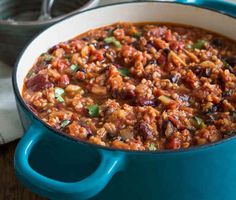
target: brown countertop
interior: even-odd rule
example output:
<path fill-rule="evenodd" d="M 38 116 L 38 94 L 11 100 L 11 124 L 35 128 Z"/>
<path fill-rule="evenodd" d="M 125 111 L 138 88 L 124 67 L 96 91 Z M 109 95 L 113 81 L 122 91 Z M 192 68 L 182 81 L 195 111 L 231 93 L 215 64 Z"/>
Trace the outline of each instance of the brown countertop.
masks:
<path fill-rule="evenodd" d="M 34 194 L 24 187 L 17 179 L 14 173 L 13 160 L 14 153 L 16 145 L 17 145 L 18 141 L 16 141 L 0 146 L 0 200 L 43 200 L 45 199 Z"/>

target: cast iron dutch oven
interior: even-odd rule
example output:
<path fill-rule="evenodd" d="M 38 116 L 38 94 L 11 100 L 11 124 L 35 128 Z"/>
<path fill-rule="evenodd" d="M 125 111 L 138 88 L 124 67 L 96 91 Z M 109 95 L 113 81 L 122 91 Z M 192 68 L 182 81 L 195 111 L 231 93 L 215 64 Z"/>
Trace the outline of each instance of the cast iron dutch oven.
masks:
<path fill-rule="evenodd" d="M 179 2 L 143 2 L 123 3 L 92 9 L 72 16 L 52 26 L 37 36 L 24 50 L 17 62 L 13 77 L 14 90 L 22 123 L 26 133 L 18 144 L 15 154 L 15 172 L 20 181 L 33 192 L 51 199 L 77 200 L 90 198 L 97 199 L 130 199 L 141 200 L 145 199 L 174 200 L 236 200 L 236 136 L 210 145 L 175 151 L 170 150 L 151 152 L 126 151 L 107 148 L 74 139 L 50 127 L 28 109 L 21 96 L 24 78 L 40 54 L 59 42 L 67 40 L 88 30 L 121 21 L 136 22 L 168 22 L 192 25 L 223 34 L 236 40 L 236 8 L 234 4 L 221 1 Z"/>

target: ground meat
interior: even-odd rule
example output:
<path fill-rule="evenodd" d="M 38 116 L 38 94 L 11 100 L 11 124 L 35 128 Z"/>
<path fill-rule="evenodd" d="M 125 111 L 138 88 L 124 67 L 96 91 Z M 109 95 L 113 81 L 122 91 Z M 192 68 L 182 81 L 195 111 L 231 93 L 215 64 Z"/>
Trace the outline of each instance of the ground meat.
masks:
<path fill-rule="evenodd" d="M 236 135 L 236 43 L 222 36 L 197 28 L 168 24 L 144 24 L 118 23 L 89 31 L 66 42 L 59 43 L 41 55 L 26 77 L 22 95 L 29 108 L 48 124 L 58 130 L 78 139 L 104 146 L 122 149 L 135 150 L 151 150 L 188 148 L 192 146 L 208 144 Z"/>

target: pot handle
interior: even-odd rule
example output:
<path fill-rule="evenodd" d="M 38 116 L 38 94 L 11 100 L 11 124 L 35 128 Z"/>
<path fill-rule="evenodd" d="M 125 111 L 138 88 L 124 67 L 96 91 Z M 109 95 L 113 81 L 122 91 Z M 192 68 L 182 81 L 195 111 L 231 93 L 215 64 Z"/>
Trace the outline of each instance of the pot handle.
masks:
<path fill-rule="evenodd" d="M 176 0 L 176 1 L 181 3 L 193 5 L 197 5 L 201 7 L 215 10 L 220 11 L 223 13 L 231 15 L 235 17 L 236 17 L 236 3 L 231 1 L 219 0 L 212 1 L 202 0 Z"/>
<path fill-rule="evenodd" d="M 36 124 L 33 124 L 26 133 L 20 141 L 17 146 L 14 159 L 14 163 L 16 174 L 21 181 L 32 190 L 40 195 L 45 196 L 51 199 L 85 199 L 90 198 L 94 196 L 104 189 L 111 179 L 115 173 L 123 169 L 125 159 L 123 154 L 116 152 L 101 150 L 99 152 L 101 159 L 100 163 L 95 171 L 90 175 L 84 179 L 80 181 L 76 182 L 63 182 L 46 177 L 36 171 L 30 166 L 29 161 L 29 156 L 32 150 L 36 143 L 43 139 L 43 135 L 48 133 L 41 127 Z"/>

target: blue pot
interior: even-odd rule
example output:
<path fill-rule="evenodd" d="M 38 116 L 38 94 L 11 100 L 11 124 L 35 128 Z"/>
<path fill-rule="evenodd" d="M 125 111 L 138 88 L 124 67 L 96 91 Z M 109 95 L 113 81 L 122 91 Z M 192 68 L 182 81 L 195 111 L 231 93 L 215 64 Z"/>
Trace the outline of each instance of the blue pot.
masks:
<path fill-rule="evenodd" d="M 90 10 L 73 16 L 54 25 L 36 37 L 25 49 L 17 62 L 13 76 L 13 84 L 20 116 L 26 133 L 18 144 L 15 154 L 15 172 L 20 181 L 32 191 L 42 196 L 52 199 L 72 200 L 85 199 L 131 199 L 140 200 L 144 199 L 186 200 L 220 200 L 224 199 L 231 200 L 236 200 L 236 136 L 210 145 L 175 151 L 140 152 L 136 151 L 123 151 L 99 146 L 74 139 L 50 127 L 30 111 L 22 99 L 21 93 L 25 76 L 37 57 L 49 47 L 72 37 L 89 29 L 120 21 L 164 21 L 194 25 L 214 31 L 235 39 L 236 21 L 233 17 L 236 13 L 235 5 L 218 1 L 198 1 L 193 4 L 187 1 L 181 3 L 151 2 L 138 2 L 112 5 Z M 218 10 L 217 12 L 197 7 L 196 5 Z"/>

